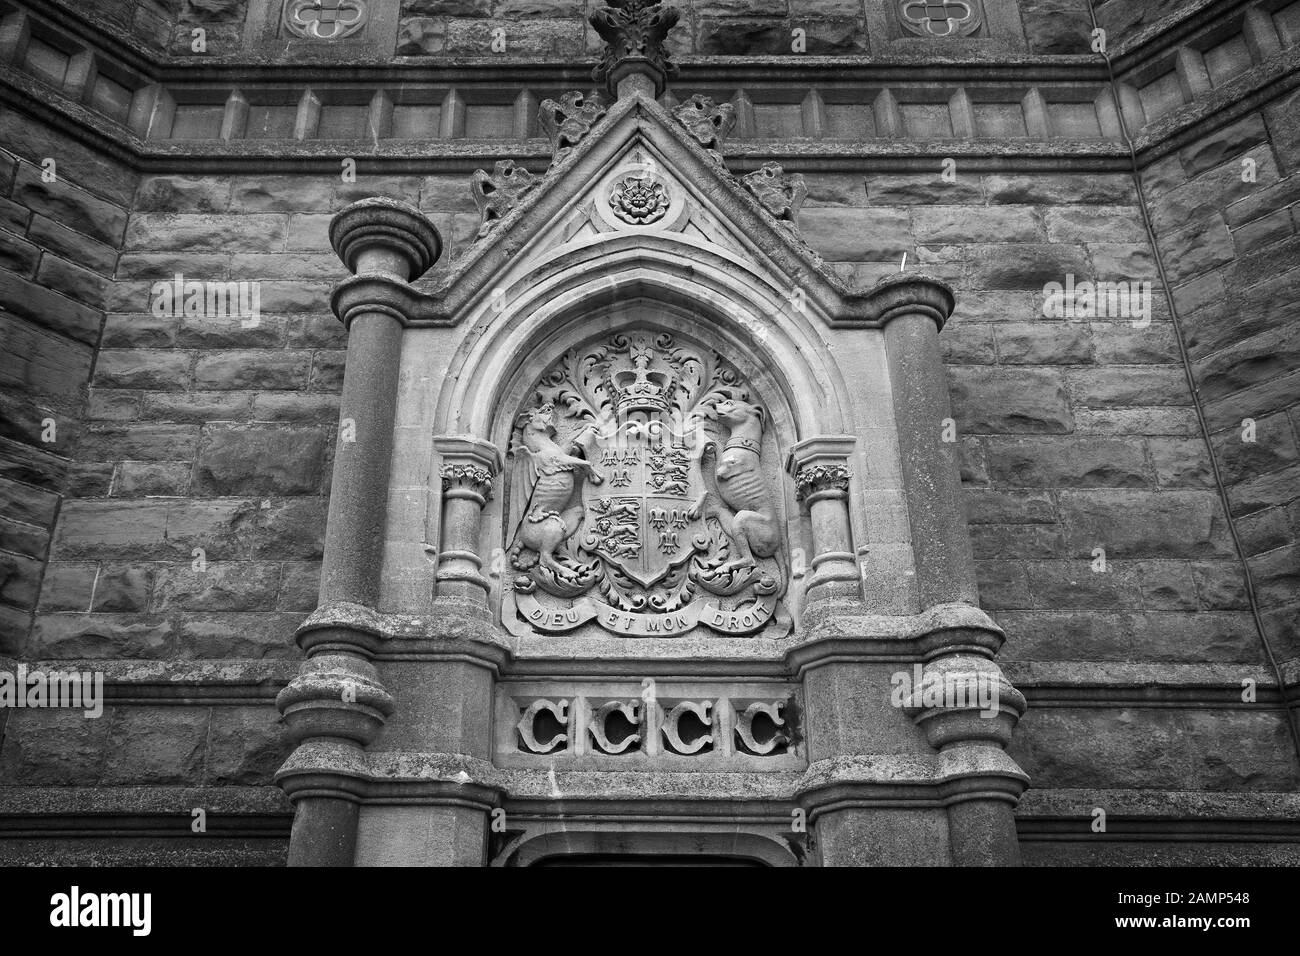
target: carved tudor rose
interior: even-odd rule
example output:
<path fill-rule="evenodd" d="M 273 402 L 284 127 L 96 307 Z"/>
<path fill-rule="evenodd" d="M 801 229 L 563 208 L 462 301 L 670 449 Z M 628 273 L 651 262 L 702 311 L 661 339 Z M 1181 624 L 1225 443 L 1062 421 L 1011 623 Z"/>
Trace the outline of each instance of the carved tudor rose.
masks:
<path fill-rule="evenodd" d="M 788 566 L 777 508 L 778 491 L 763 450 L 766 413 L 736 369 L 715 352 L 683 343 L 670 334 L 645 331 L 614 335 L 599 344 L 566 352 L 543 376 L 528 408 L 519 416 L 512 445 L 509 561 L 516 573 L 506 595 L 505 620 L 515 631 L 565 632 L 591 622 L 624 636 L 665 636 L 685 633 L 700 625 L 731 635 L 752 634 L 774 622 L 789 626 L 779 600 L 785 590 Z"/>
<path fill-rule="evenodd" d="M 620 219 L 633 225 L 648 225 L 662 219 L 670 205 L 668 194 L 664 185 L 648 177 L 629 176 L 616 182 L 608 199 L 612 211 Z"/>
<path fill-rule="evenodd" d="M 367 20 L 368 13 L 364 0 L 289 0 L 284 9 L 284 22 L 287 29 L 294 35 L 310 39 L 335 40 L 351 36 L 363 28 Z"/>

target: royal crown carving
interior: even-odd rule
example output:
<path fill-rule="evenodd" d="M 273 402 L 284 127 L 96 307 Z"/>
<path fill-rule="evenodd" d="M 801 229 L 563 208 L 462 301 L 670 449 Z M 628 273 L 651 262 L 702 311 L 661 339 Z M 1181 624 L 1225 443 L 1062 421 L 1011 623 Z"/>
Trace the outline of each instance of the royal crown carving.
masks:
<path fill-rule="evenodd" d="M 745 635 L 789 624 L 780 600 L 786 588 L 788 563 L 778 510 L 780 494 L 772 463 L 777 456 L 765 434 L 769 417 L 737 369 L 716 353 L 657 331 L 618 333 L 593 346 L 568 351 L 544 373 L 528 407 L 518 416 L 511 449 L 508 561 L 510 565 L 503 617 L 516 633 L 563 633 L 591 623 L 622 636 L 675 636 L 701 626 L 728 635 Z"/>

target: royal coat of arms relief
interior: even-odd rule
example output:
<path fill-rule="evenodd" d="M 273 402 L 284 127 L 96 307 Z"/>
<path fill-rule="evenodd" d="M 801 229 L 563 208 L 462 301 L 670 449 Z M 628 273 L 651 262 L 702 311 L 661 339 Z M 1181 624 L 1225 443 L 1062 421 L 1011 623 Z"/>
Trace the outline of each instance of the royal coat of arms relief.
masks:
<path fill-rule="evenodd" d="M 504 621 L 514 633 L 564 633 L 592 624 L 624 637 L 676 636 L 700 627 L 737 636 L 790 627 L 782 601 L 788 579 L 778 480 L 765 446 L 768 415 L 738 370 L 714 351 L 685 343 L 669 333 L 648 332 L 616 333 L 598 344 L 566 352 L 544 374 L 513 429 L 510 453 L 507 569 L 503 600 Z"/>

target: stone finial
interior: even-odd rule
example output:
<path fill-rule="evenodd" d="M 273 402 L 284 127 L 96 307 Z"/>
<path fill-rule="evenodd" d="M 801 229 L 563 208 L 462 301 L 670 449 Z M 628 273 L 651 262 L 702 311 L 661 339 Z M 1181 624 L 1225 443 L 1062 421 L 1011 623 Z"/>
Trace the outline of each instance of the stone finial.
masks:
<path fill-rule="evenodd" d="M 607 6 L 594 12 L 589 18 L 590 23 L 606 44 L 601 61 L 593 71 L 593 79 L 605 82 L 611 91 L 616 93 L 621 78 L 631 73 L 642 73 L 653 81 L 653 95 L 658 97 L 663 91 L 667 77 L 675 73 L 676 69 L 663 45 L 664 38 L 679 20 L 679 11 L 656 0 L 607 0 Z"/>
<path fill-rule="evenodd" d="M 792 227 L 796 226 L 798 212 L 808 192 L 803 176 L 799 174 L 785 174 L 780 164 L 768 161 L 759 169 L 742 177 L 743 184 L 777 220 Z"/>
<path fill-rule="evenodd" d="M 592 127 L 606 112 L 606 106 L 597 94 L 587 95 L 579 91 L 571 91 L 562 95 L 559 101 L 547 99 L 542 102 L 539 111 L 539 121 L 550 140 L 553 153 L 553 164 L 561 162 L 586 135 Z"/>
<path fill-rule="evenodd" d="M 537 186 L 542 179 L 522 167 L 516 167 L 512 160 L 499 160 L 496 164 L 492 174 L 480 169 L 474 172 L 471 183 L 471 192 L 481 217 L 477 238 L 482 238 L 496 223 L 510 212 L 528 192 Z"/>
<path fill-rule="evenodd" d="M 723 163 L 721 152 L 723 143 L 735 124 L 735 106 L 728 102 L 717 104 L 709 97 L 697 93 L 673 109 L 673 115 L 713 158 L 719 164 Z"/>

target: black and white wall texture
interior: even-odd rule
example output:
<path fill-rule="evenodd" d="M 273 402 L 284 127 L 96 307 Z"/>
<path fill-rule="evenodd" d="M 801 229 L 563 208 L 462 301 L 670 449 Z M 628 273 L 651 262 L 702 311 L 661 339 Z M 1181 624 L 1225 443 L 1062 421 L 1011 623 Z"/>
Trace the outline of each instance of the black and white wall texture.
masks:
<path fill-rule="evenodd" d="M 1300 844 L 1300 1 L 1206 0 L 0 0 L 0 861 L 10 864 L 513 866 L 674 861 L 778 866 L 1297 865 Z"/>

